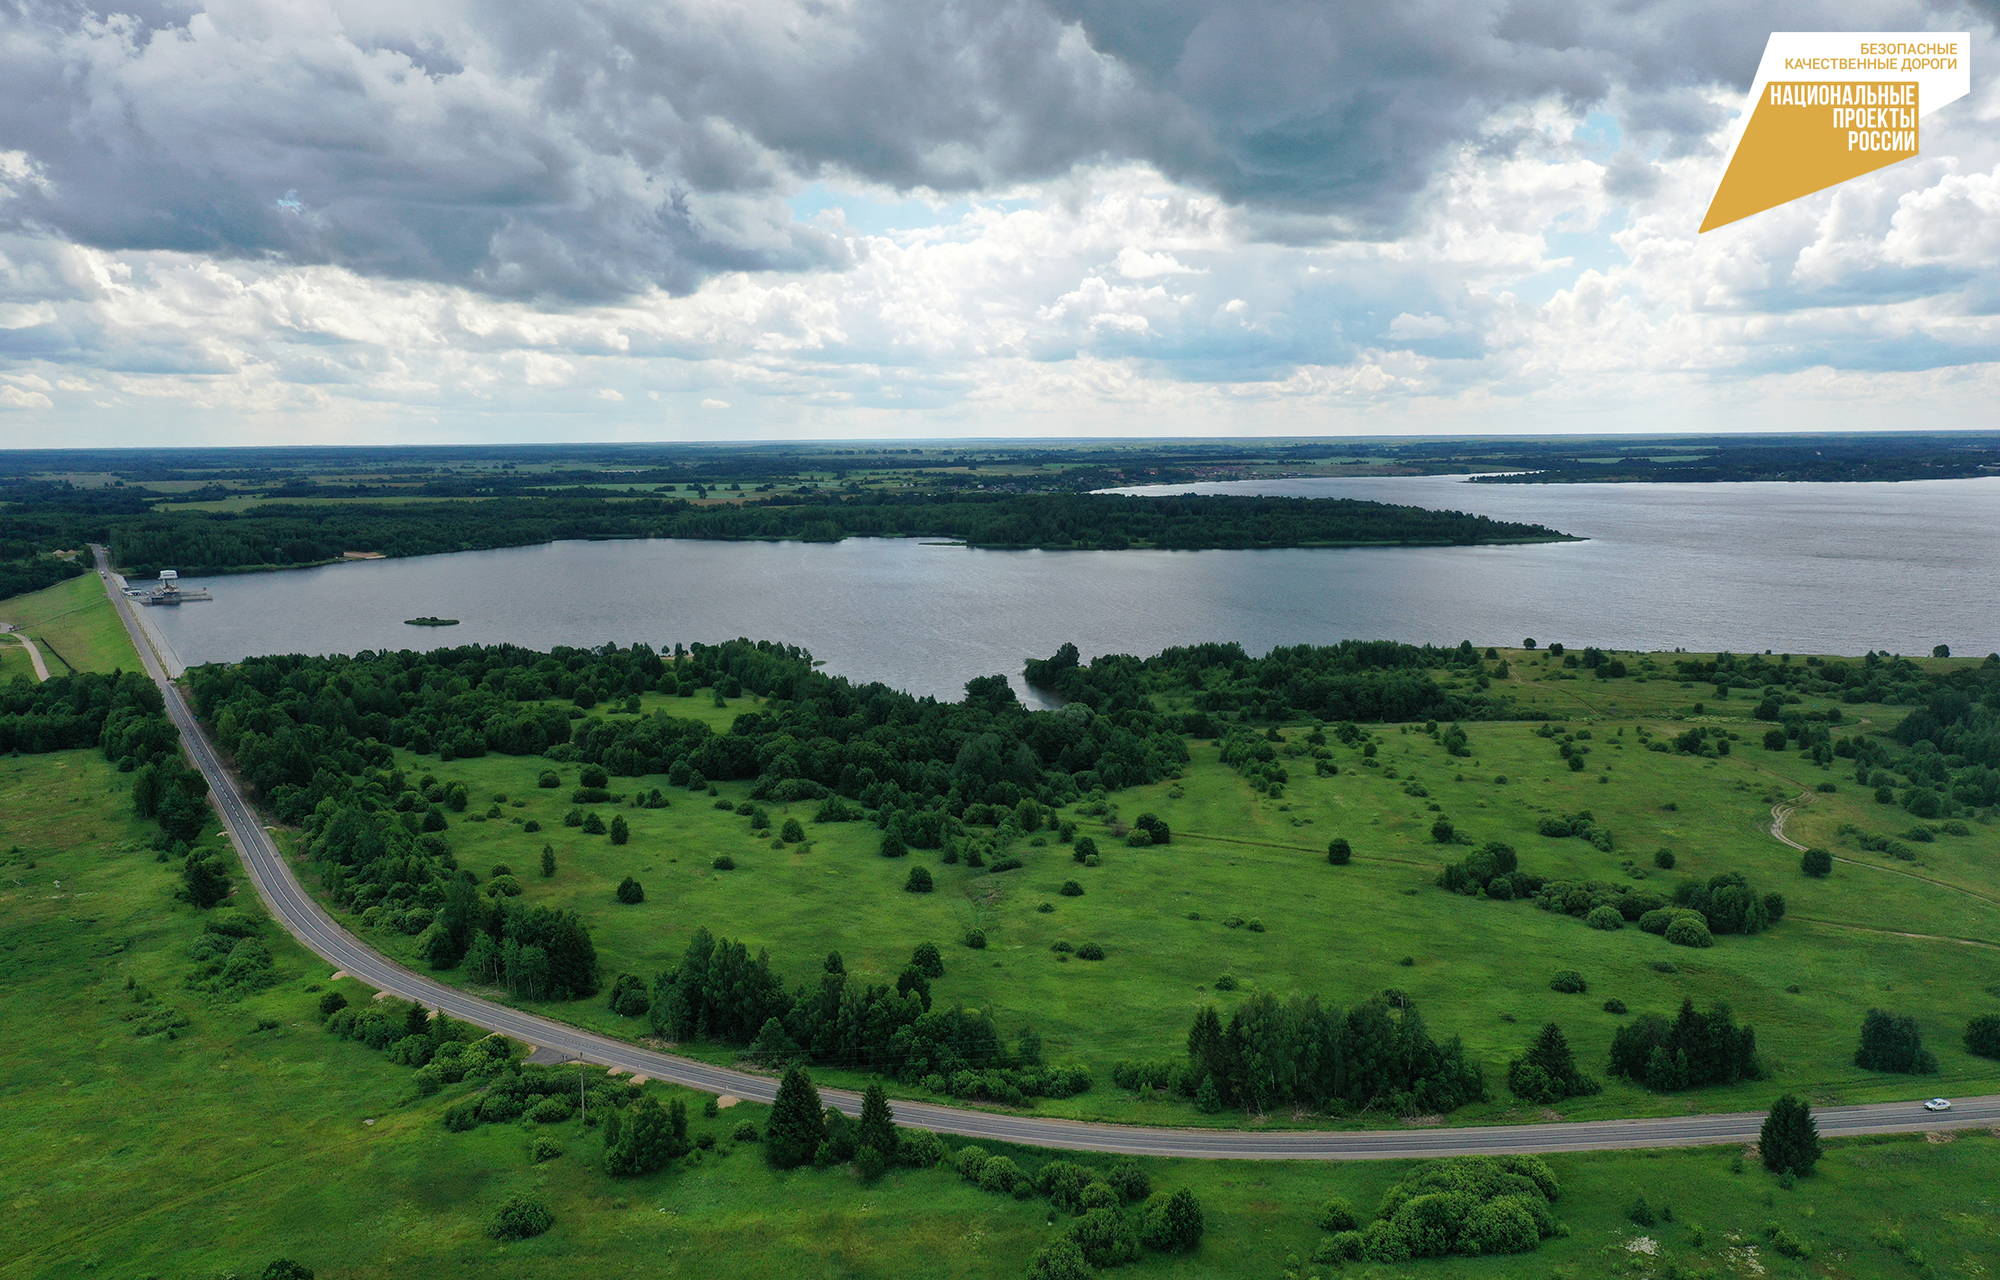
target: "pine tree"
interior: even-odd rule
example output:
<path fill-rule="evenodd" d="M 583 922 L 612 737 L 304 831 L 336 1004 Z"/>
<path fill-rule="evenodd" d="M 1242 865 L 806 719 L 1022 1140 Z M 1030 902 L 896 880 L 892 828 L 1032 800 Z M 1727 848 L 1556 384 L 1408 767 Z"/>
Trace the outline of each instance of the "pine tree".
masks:
<path fill-rule="evenodd" d="M 1810 1175 L 1823 1150 L 1808 1104 L 1789 1093 L 1776 1100 L 1761 1129 L 1759 1149 L 1765 1167 L 1775 1173 L 1791 1173 L 1797 1176 Z"/>
<path fill-rule="evenodd" d="M 1552 1022 L 1544 1026 L 1535 1043 L 1523 1058 L 1514 1060 L 1509 1066 L 1508 1081 L 1510 1090 L 1526 1101 L 1545 1103 L 1600 1092 L 1601 1084 L 1577 1070 L 1572 1051 L 1559 1027 Z"/>
<path fill-rule="evenodd" d="M 615 845 L 623 845 L 629 842 L 629 827 L 623 815 L 615 815 L 610 823 L 609 832 L 610 842 Z"/>
<path fill-rule="evenodd" d="M 425 1007 L 420 1003 L 412 1002 L 405 1011 L 404 1022 L 405 1035 L 427 1035 L 429 1028 L 429 1021 Z"/>
<path fill-rule="evenodd" d="M 752 1061 L 773 1067 L 792 1063 L 802 1056 L 802 1051 L 775 1015 L 767 1018 L 745 1055 Z"/>
<path fill-rule="evenodd" d="M 944 970 L 939 949 L 934 943 L 925 942 L 920 944 L 913 950 L 910 965 L 917 968 L 933 981 L 944 978 Z"/>
<path fill-rule="evenodd" d="M 779 1168 L 793 1168 L 811 1161 L 826 1136 L 822 1102 L 807 1073 L 800 1066 L 794 1065 L 787 1069 L 781 1081 L 766 1127 L 766 1151 L 771 1162 Z"/>
<path fill-rule="evenodd" d="M 545 844 L 540 856 L 540 865 L 541 873 L 544 878 L 550 878 L 554 876 L 556 869 L 556 859 L 551 845 Z"/>
<path fill-rule="evenodd" d="M 897 1139 L 893 1122 L 893 1114 L 884 1088 L 879 1084 L 870 1084 L 864 1094 L 856 1137 L 857 1147 L 874 1147 L 886 1156 L 893 1157 L 897 1149 Z"/>

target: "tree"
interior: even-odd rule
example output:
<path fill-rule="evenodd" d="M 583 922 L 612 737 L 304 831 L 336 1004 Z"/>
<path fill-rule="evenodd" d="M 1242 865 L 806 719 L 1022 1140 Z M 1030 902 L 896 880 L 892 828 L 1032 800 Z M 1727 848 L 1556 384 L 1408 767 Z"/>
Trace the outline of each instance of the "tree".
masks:
<path fill-rule="evenodd" d="M 595 835 L 602 835 L 607 833 L 607 828 L 600 815 L 594 809 L 584 817 L 582 827 L 583 833 Z"/>
<path fill-rule="evenodd" d="M 907 855 L 907 848 L 901 834 L 892 828 L 884 832 L 880 845 L 881 856 L 888 858 L 899 858 Z"/>
<path fill-rule="evenodd" d="M 616 892 L 617 901 L 629 905 L 643 903 L 645 895 L 642 885 L 633 877 L 629 875 L 620 882 Z"/>
<path fill-rule="evenodd" d="M 620 814 L 614 816 L 609 827 L 609 834 L 610 842 L 615 845 L 623 845 L 629 843 L 630 833 L 629 826 L 624 816 Z"/>
<path fill-rule="evenodd" d="M 1584 1096 L 1601 1092 L 1601 1084 L 1577 1070 L 1572 1051 L 1559 1027 L 1552 1022 L 1545 1025 L 1534 1044 L 1524 1056 L 1513 1061 L 1508 1069 L 1508 1083 L 1510 1090 L 1525 1101 L 1547 1103 L 1571 1097 Z"/>
<path fill-rule="evenodd" d="M 1350 864 L 1352 859 L 1352 851 L 1349 839 L 1337 837 L 1330 841 L 1328 848 L 1327 860 L 1332 865 L 1341 866 Z"/>
<path fill-rule="evenodd" d="M 910 962 L 911 966 L 917 968 L 928 978 L 935 980 L 943 978 L 944 974 L 940 950 L 934 943 L 925 942 L 919 944 L 913 951 Z"/>
<path fill-rule="evenodd" d="M 933 891 L 933 881 L 929 870 L 921 865 L 913 865 L 904 885 L 905 891 L 915 893 L 929 893 Z"/>
<path fill-rule="evenodd" d="M 205 910 L 211 908 L 228 896 L 230 889 L 229 877 L 221 858 L 211 851 L 197 850 L 187 854 L 182 867 L 183 885 L 182 896 L 193 905 Z"/>
<path fill-rule="evenodd" d="M 1188 1252 L 1198 1247 L 1205 1227 L 1202 1210 L 1198 1200 L 1189 1190 L 1184 1188 L 1175 1192 L 1164 1201 L 1155 1204 L 1146 1212 L 1142 1238 L 1148 1247 L 1164 1252 Z"/>
<path fill-rule="evenodd" d="M 756 1062 L 773 1067 L 790 1065 L 803 1056 L 803 1052 L 775 1015 L 767 1018 L 757 1035 L 746 1051 L 746 1056 Z"/>
<path fill-rule="evenodd" d="M 551 845 L 545 844 L 540 856 L 540 868 L 543 878 L 552 878 L 556 870 L 556 859 Z"/>
<path fill-rule="evenodd" d="M 1453 823 L 1447 818 L 1441 816 L 1434 821 L 1431 830 L 1431 835 L 1434 842 L 1440 844 L 1452 844 L 1456 838 L 1456 832 Z"/>
<path fill-rule="evenodd" d="M 1089 836 L 1081 836 L 1076 839 L 1072 852 L 1073 859 L 1079 863 L 1084 863 L 1091 857 L 1098 856 L 1099 850 L 1093 838 Z"/>
<path fill-rule="evenodd" d="M 1935 645 L 1932 652 L 1933 658 L 1942 659 L 1949 658 L 1951 654 L 1949 646 L 1945 644 Z"/>
<path fill-rule="evenodd" d="M 819 1094 L 804 1069 L 794 1064 L 784 1072 L 766 1127 L 766 1149 L 771 1163 L 780 1168 L 792 1168 L 810 1162 L 826 1137 L 824 1110 Z"/>
<path fill-rule="evenodd" d="M 1809 1175 L 1823 1151 L 1814 1120 L 1807 1102 L 1788 1093 L 1777 1099 L 1761 1128 L 1759 1150 L 1764 1166 L 1773 1173 L 1789 1173 L 1801 1177 Z"/>
<path fill-rule="evenodd" d="M 619 974 L 611 989 L 608 1004 L 614 1013 L 627 1017 L 642 1017 L 650 1010 L 650 998 L 645 982 L 634 974 Z"/>
<path fill-rule="evenodd" d="M 1974 1017 L 1968 1024 L 1965 1034 L 1965 1046 L 1968 1052 L 1974 1055 L 1991 1058 L 2000 1058 L 2000 1015 L 1985 1014 Z"/>
<path fill-rule="evenodd" d="M 677 1100 L 680 1150 L 676 1150 L 675 1119 L 650 1094 L 642 1097 L 629 1116 L 614 1131 L 607 1127 L 605 1168 L 614 1176 L 642 1175 L 657 1171 L 678 1155 L 685 1154 L 685 1106 Z"/>
<path fill-rule="evenodd" d="M 1865 1069 L 1912 1074 L 1933 1074 L 1939 1069 L 1934 1054 L 1922 1047 L 1921 1034 L 1914 1017 L 1871 1008 L 1865 1017 L 1855 1061 L 1856 1065 Z"/>
<path fill-rule="evenodd" d="M 1832 854 L 1823 848 L 1809 848 L 1802 855 L 1800 864 L 1801 870 L 1805 875 L 1820 878 L 1830 874 L 1833 864 Z"/>
<path fill-rule="evenodd" d="M 884 1088 L 878 1084 L 872 1084 L 865 1090 L 856 1136 L 856 1146 L 863 1148 L 872 1147 L 892 1157 L 897 1150 L 897 1138 L 893 1122 L 893 1114 Z"/>

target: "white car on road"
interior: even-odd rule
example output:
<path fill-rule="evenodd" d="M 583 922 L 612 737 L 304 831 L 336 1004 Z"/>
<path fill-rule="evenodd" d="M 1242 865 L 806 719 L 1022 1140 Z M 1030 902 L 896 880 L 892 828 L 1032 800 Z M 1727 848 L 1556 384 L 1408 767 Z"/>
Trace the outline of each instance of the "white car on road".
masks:
<path fill-rule="evenodd" d="M 1945 1112 L 1950 1110 L 1952 1105 L 1948 1099 L 1942 1098 L 1934 1098 L 1922 1104 L 1925 1109 L 1932 1112 Z"/>

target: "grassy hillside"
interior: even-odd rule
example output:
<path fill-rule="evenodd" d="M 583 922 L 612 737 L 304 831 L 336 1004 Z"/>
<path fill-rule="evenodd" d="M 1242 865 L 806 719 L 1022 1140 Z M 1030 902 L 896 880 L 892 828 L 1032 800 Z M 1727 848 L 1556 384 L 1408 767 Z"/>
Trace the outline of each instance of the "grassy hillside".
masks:
<path fill-rule="evenodd" d="M 402 769 L 467 783 L 475 802 L 450 832 L 461 866 L 512 869 L 530 902 L 577 909 L 590 922 L 605 973 L 651 976 L 672 965 L 698 927 L 767 949 L 792 984 L 807 982 L 831 949 L 863 980 L 892 983 L 918 941 L 941 944 L 948 971 L 935 996 L 993 1012 L 1007 1034 L 1033 1024 L 1054 1060 L 1089 1064 L 1098 1087 L 1044 1111 L 1135 1121 L 1215 1123 L 1176 1103 L 1141 1101 L 1109 1086 L 1113 1062 L 1178 1056 L 1192 1013 L 1209 1002 L 1227 1012 L 1259 991 L 1349 1004 L 1389 986 L 1411 993 L 1435 1034 L 1460 1035 L 1486 1069 L 1495 1102 L 1454 1114 L 1454 1123 L 1537 1118 L 1505 1093 L 1504 1069 L 1547 1020 L 1560 1022 L 1588 1071 L 1601 1075 L 1613 1032 L 1633 1016 L 1725 999 L 1754 1028 L 1772 1079 L 1736 1087 L 1657 1096 L 1621 1080 L 1562 1109 L 1570 1119 L 1759 1107 L 1775 1089 L 1797 1089 L 1824 1103 L 2000 1090 L 2000 1063 L 1966 1055 L 1959 1041 L 1968 1018 L 2000 1009 L 2000 828 L 1983 823 L 1915 845 L 1913 862 L 1863 850 L 1855 833 L 1902 834 L 1912 819 L 1796 752 L 1768 752 L 1745 699 L 1695 707 L 1707 685 L 1566 680 L 1538 654 L 1516 652 L 1509 694 L 1563 715 L 1590 767 L 1575 773 L 1532 723 L 1471 724 L 1469 757 L 1452 757 L 1418 725 L 1374 728 L 1375 766 L 1356 747 L 1336 749 L 1337 777 L 1317 777 L 1300 755 L 1282 800 L 1259 795 L 1202 740 L 1183 778 L 1113 794 L 1113 814 L 1067 812 L 1101 847 L 1101 866 L 1082 867 L 1051 837 L 1024 838 L 1003 852 L 1026 863 L 1005 873 L 944 863 L 935 849 L 892 860 L 876 855 L 880 834 L 868 823 L 812 824 L 814 804 L 770 805 L 771 831 L 715 804 L 745 800 L 748 784 L 721 784 L 716 798 L 668 789 L 672 807 L 587 806 L 631 824 L 625 847 L 563 825 L 577 769 L 562 767 L 559 790 L 534 785 L 547 761 L 499 756 L 449 762 L 398 753 Z M 1440 867 L 1472 850 L 1433 839 L 1441 816 L 1475 847 L 1495 839 L 1515 846 L 1523 868 L 1551 878 L 1596 878 L 1670 894 L 1680 879 L 1736 872 L 1788 901 L 1785 921 L 1760 936 L 1720 936 L 1711 950 L 1678 948 L 1633 926 L 1607 933 L 1529 903 L 1462 897 L 1434 887 Z M 1876 1005 L 1915 1015 L 1943 1070 L 1925 1079 L 1859 1071 L 1851 1062 L 1863 1014 Z M 1787 827 L 1794 839 L 1837 851 L 1832 877 L 1812 880 L 1768 829 L 1776 804 L 1799 804 Z M 1644 749 L 1696 725 L 1739 735 L 1730 754 L 1716 759 Z M 1587 811 L 1615 837 L 1614 849 L 1538 834 L 1545 817 Z M 1144 812 L 1162 816 L 1175 834 L 1167 847 L 1129 849 L 1108 826 Z M 648 697 L 644 709 L 707 717 L 721 729 L 754 703 Z M 599 1001 L 543 1005 L 549 1014 L 630 1036 L 644 1024 L 615 1016 Z M 1556 994 L 1548 981 L 1559 968 L 1583 973 L 1588 994 Z M 938 887 L 928 896 L 902 891 L 912 863 L 926 866 Z M 1334 835 L 1353 842 L 1354 865 L 1329 867 L 1324 850 Z M 619 905 L 613 890 L 629 874 L 646 887 L 644 904 Z M 412 959 L 415 939 L 374 930 L 374 944 Z M 807 844 L 773 846 L 787 816 L 806 824 Z M 1108 957 L 1092 964 L 1051 948 L 1095 941 Z M 1844 710 L 1885 728 L 1901 711 L 1865 706 Z M 628 798 L 665 781 L 613 779 Z M 537 871 L 544 843 L 557 857 L 553 879 Z M 973 927 L 990 941 L 982 952 L 960 944 Z M 696 1045 L 683 1050 L 729 1060 L 733 1053 Z M 1654 866 L 1661 849 L 1675 854 L 1671 872 Z"/>
<path fill-rule="evenodd" d="M 450 1134 L 438 1117 L 469 1085 L 418 1101 L 407 1069 L 320 1030 L 311 1011 L 330 980 L 327 967 L 266 926 L 274 963 L 270 988 L 240 997 L 197 992 L 186 983 L 203 918 L 170 897 L 177 878 L 144 847 L 142 826 L 125 818 L 125 782 L 91 751 L 0 760 L 0 1013 L 8 1123 L 0 1128 L 0 1277 L 251 1277 L 275 1256 L 297 1257 L 327 1280 L 414 1276 L 510 1278 L 573 1272 L 606 1277 L 1014 1277 L 1067 1220 L 1042 1201 L 991 1196 L 943 1170 L 902 1170 L 866 1187 L 844 1169 L 776 1174 L 728 1132 L 762 1112 L 748 1105 L 693 1124 L 720 1137 L 714 1151 L 643 1179 L 611 1180 L 599 1168 L 599 1138 L 579 1120 L 548 1126 L 501 1124 Z M 1441 1279 L 1716 1273 L 1774 1276 L 1976 1274 L 2000 1243 L 2000 1141 L 1976 1132 L 1945 1143 L 1915 1137 L 1835 1144 L 1816 1175 L 1788 1191 L 1728 1149 L 1551 1157 L 1565 1192 L 1555 1208 L 1568 1233 L 1530 1256 L 1433 1262 L 1397 1272 Z M 1209 1222 L 1202 1250 L 1184 1259 L 1150 1255 L 1124 1272 L 1135 1277 L 1332 1275 L 1308 1261 L 1324 1235 L 1314 1222 L 1327 1196 L 1345 1196 L 1366 1216 L 1410 1165 L 1146 1161 L 1154 1186 L 1195 1190 Z M 483 1234 L 495 1206 L 515 1192 L 539 1196 L 555 1211 L 556 1227 L 536 1240 L 501 1245 Z M 1773 1223 L 1810 1247 L 1813 1261 L 1781 1258 L 1763 1235 Z M 1674 1220 L 1641 1229 L 1624 1212 L 1640 1194 Z M 535 1164 L 528 1144 L 552 1136 L 563 1154 Z M 245 888 L 227 908 L 262 916 Z M 1030 1169 L 1052 1153 L 1008 1151 Z"/>
<path fill-rule="evenodd" d="M 75 671 L 105 672 L 141 670 L 139 659 L 96 572 L 92 571 L 44 590 L 0 600 L 0 620 L 14 624 L 38 641 L 52 676 Z M 5 648 L 4 665 L 0 665 L 0 680 L 32 669 L 19 645 L 9 640 Z"/>

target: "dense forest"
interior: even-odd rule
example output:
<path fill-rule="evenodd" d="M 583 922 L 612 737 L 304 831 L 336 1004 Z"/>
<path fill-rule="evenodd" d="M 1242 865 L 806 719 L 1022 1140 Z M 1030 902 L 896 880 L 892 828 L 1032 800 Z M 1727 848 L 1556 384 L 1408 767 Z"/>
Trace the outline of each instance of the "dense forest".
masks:
<path fill-rule="evenodd" d="M 1392 988 L 1346 1010 L 1321 1005 L 1316 997 L 1295 997 L 1283 1003 L 1267 993 L 1255 996 L 1231 1014 L 1226 1024 L 1212 1006 L 1200 1009 L 1189 1028 L 1185 1061 L 1118 1065 L 1113 1080 L 1123 1088 L 1166 1090 L 1190 1098 L 1207 1113 L 1231 1106 L 1258 1113 L 1277 1107 L 1303 1107 L 1334 1114 L 1382 1108 L 1399 1115 L 1444 1114 L 1487 1096 L 1483 1075 L 1456 1037 L 1442 1043 L 1432 1038 L 1409 996 Z"/>
<path fill-rule="evenodd" d="M 114 563 L 140 573 L 166 566 L 192 571 L 324 562 L 352 550 L 402 556 L 590 538 L 784 539 L 831 542 L 858 536 L 951 538 L 981 547 L 1067 549 L 1302 547 L 1344 545 L 1458 545 L 1559 540 L 1556 531 L 1458 513 L 1344 500 L 1082 495 L 866 495 L 840 500 L 799 501 L 788 496 L 707 508 L 676 498 L 609 499 L 573 494 L 392 506 L 265 506 L 243 514 L 203 513 L 157 514 L 118 525 L 109 532 Z"/>
<path fill-rule="evenodd" d="M 15 595 L 41 590 L 85 573 L 84 566 L 74 560 L 45 556 L 16 560 L 0 560 L 0 601 Z"/>
<path fill-rule="evenodd" d="M 1931 435 L 1927 436 L 1771 438 L 1733 441 L 1670 439 L 1642 442 L 1597 442 L 1580 447 L 1565 443 L 1514 451 L 1496 460 L 1525 469 L 1508 473 L 1477 476 L 1476 483 L 1517 484 L 1631 482 L 1739 482 L 1762 481 L 1876 482 L 1992 476 L 2000 473 L 2000 440 L 1984 435 Z"/>

